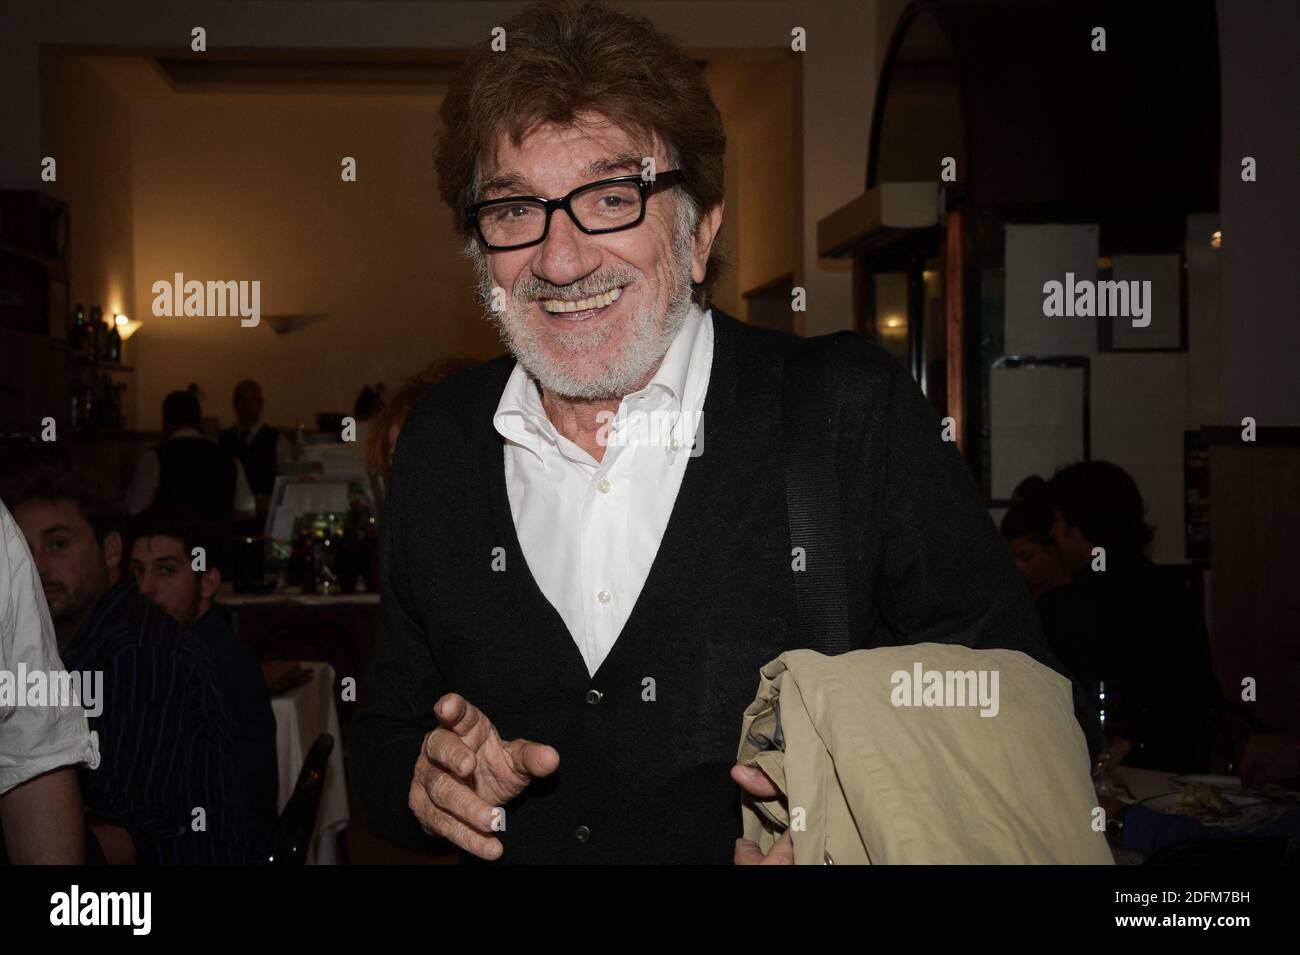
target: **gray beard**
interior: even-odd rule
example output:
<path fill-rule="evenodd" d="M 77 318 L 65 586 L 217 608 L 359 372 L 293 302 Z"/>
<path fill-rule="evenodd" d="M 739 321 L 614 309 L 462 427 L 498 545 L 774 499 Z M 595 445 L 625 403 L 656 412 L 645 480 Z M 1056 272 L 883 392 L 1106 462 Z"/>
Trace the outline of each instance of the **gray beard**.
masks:
<path fill-rule="evenodd" d="M 592 367 L 588 357 L 580 374 L 563 357 L 548 353 L 526 317 L 539 297 L 584 298 L 616 286 L 644 284 L 642 273 L 630 269 L 604 270 L 566 287 L 555 287 L 528 277 L 520 281 L 501 312 L 491 310 L 492 284 L 483 253 L 474 246 L 469 253 L 476 270 L 479 300 L 499 336 L 528 374 L 539 382 L 545 391 L 570 399 L 601 400 L 619 399 L 645 385 L 681 328 L 692 305 L 690 232 L 679 229 L 673 244 L 673 282 L 662 318 L 654 314 L 654 303 L 643 299 L 630 318 L 631 337 L 614 353 Z M 603 348 L 616 329 L 611 323 L 598 335 L 551 335 L 563 353 L 579 359 Z"/>

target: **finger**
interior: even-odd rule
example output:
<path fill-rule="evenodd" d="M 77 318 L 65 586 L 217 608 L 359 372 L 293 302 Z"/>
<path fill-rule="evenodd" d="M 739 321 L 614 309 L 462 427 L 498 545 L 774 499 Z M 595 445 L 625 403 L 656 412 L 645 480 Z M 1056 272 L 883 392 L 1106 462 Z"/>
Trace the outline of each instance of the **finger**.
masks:
<path fill-rule="evenodd" d="M 744 839 L 738 839 L 735 846 L 734 857 L 734 863 L 738 865 L 752 865 L 761 864 L 764 858 L 763 854 L 757 843 Z"/>
<path fill-rule="evenodd" d="M 760 799 L 773 799 L 783 794 L 778 786 L 760 768 L 737 764 L 731 768 L 731 777 L 736 782 L 749 794 Z"/>
<path fill-rule="evenodd" d="M 559 764 L 559 753 L 552 747 L 518 738 L 505 744 L 504 748 L 511 758 L 515 772 L 531 778 L 544 777 L 553 773 Z"/>
<path fill-rule="evenodd" d="M 498 859 L 505 850 L 499 839 L 482 835 L 471 829 L 458 819 L 446 813 L 434 809 L 430 823 L 434 834 L 446 839 L 466 851 L 480 858 L 491 861 Z"/>
<path fill-rule="evenodd" d="M 438 809 L 448 813 L 463 823 L 485 833 L 490 832 L 497 810 L 467 786 L 448 773 L 439 771 L 425 788 L 431 803 Z"/>
<path fill-rule="evenodd" d="M 504 849 L 499 840 L 480 835 L 449 814 L 441 810 L 432 803 L 425 788 L 413 782 L 407 803 L 422 828 L 431 835 L 446 839 L 458 847 L 475 855 L 488 860 L 499 858 Z"/>
<path fill-rule="evenodd" d="M 458 694 L 446 694 L 435 705 L 435 713 L 444 727 L 459 736 L 466 736 L 484 717 L 481 711 Z"/>
<path fill-rule="evenodd" d="M 790 830 L 786 830 L 763 859 L 761 865 L 794 865 L 794 855 L 792 837 Z"/>
<path fill-rule="evenodd" d="M 442 727 L 426 735 L 424 754 L 428 761 L 438 767 L 444 768 L 459 777 L 468 777 L 473 771 L 477 762 L 476 754 L 460 737 Z"/>

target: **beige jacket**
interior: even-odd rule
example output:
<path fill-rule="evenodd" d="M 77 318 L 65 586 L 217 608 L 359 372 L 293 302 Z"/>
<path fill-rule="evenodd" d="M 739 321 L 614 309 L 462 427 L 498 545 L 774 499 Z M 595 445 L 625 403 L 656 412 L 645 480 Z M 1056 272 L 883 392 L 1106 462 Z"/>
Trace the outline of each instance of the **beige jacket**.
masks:
<path fill-rule="evenodd" d="M 796 863 L 1062 863 L 1113 864 L 1090 779 L 1086 741 L 1075 719 L 1069 681 L 1019 651 L 980 650 L 945 644 L 921 644 L 856 651 L 831 658 L 811 650 L 788 651 L 762 668 L 757 698 L 744 712 L 739 760 L 762 768 L 782 790 L 785 798 L 763 801 L 744 797 L 744 835 L 767 851 L 786 828 L 791 828 Z"/>

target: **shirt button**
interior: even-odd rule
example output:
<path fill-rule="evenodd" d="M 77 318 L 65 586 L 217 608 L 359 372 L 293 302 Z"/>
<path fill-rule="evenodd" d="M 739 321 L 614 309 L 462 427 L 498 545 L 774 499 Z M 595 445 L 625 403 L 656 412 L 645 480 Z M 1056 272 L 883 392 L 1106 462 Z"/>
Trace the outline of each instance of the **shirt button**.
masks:
<path fill-rule="evenodd" d="M 608 590 L 602 590 L 596 595 L 598 600 L 601 604 L 606 605 L 612 600 L 612 596 Z"/>
<path fill-rule="evenodd" d="M 681 447 L 678 441 L 675 437 L 671 438 L 669 443 L 669 447 L 671 451 L 676 451 Z"/>
<path fill-rule="evenodd" d="M 611 486 L 610 482 L 606 479 L 602 479 L 597 483 L 597 488 L 600 493 L 605 494 L 609 493 Z"/>
<path fill-rule="evenodd" d="M 580 842 L 585 843 L 589 841 L 591 833 L 589 828 L 584 825 L 580 825 L 574 832 L 574 837 Z"/>
<path fill-rule="evenodd" d="M 599 690 L 591 689 L 586 693 L 586 703 L 593 705 L 598 704 L 601 700 L 603 695 Z"/>

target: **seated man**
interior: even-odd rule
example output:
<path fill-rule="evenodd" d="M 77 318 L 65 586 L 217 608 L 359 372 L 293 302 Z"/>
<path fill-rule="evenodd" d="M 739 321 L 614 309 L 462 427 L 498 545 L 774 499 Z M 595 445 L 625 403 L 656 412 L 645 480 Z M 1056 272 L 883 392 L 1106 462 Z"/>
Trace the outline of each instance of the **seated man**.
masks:
<path fill-rule="evenodd" d="M 1051 535 L 1054 512 L 1046 491 L 1046 483 L 1041 477 L 1032 476 L 1022 481 L 1014 491 L 1011 505 L 1003 517 L 1000 526 L 1002 536 L 1007 542 L 1009 551 L 1032 596 L 1037 599 L 1052 590 L 1069 582 L 1071 576 L 1065 571 L 1060 552 Z"/>
<path fill-rule="evenodd" d="M 278 777 L 276 748 L 276 727 L 268 688 L 254 652 L 236 639 L 224 612 L 212 600 L 222 581 L 217 542 L 192 514 L 175 509 L 148 511 L 134 519 L 128 530 L 128 566 L 140 592 L 203 641 L 214 665 L 218 684 L 236 723 L 236 761 L 241 790 L 247 795 L 249 809 L 250 861 L 264 861 L 268 856 L 278 808 Z M 202 569 L 195 569 L 196 554 L 201 549 Z"/>
<path fill-rule="evenodd" d="M 1154 530 L 1144 522 L 1145 502 L 1131 476 L 1110 461 L 1076 462 L 1058 471 L 1047 485 L 1055 514 L 1052 534 L 1071 582 L 1044 595 L 1037 601 L 1050 647 L 1076 678 L 1087 684 L 1105 683 L 1113 705 L 1110 729 L 1136 746 L 1126 764 L 1184 772 L 1206 772 L 1219 690 L 1212 673 L 1208 635 L 1202 613 L 1173 574 L 1143 556 Z"/>
<path fill-rule="evenodd" d="M 82 795 L 99 843 L 109 861 L 147 864 L 241 862 L 247 845 L 243 803 L 237 792 L 233 720 L 219 690 L 208 653 L 173 620 L 119 577 L 123 543 L 116 527 L 116 511 L 67 473 L 43 468 L 27 475 L 5 498 L 31 549 L 54 625 L 59 651 L 68 670 L 103 672 L 102 714 L 90 721 L 100 740 L 101 762 L 98 770 L 82 773 Z"/>
<path fill-rule="evenodd" d="M 85 858 L 85 827 L 75 766 L 80 762 L 93 769 L 99 764 L 98 744 L 79 705 L 59 705 L 27 706 L 0 693 L 0 857 L 13 863 L 80 864 Z M 48 675 L 64 670 L 57 653 L 53 625 L 41 594 L 40 582 L 24 539 L 7 508 L 0 502 L 0 676 L 16 676 L 20 666 Z M 15 682 L 13 689 L 20 693 L 26 689 Z"/>

